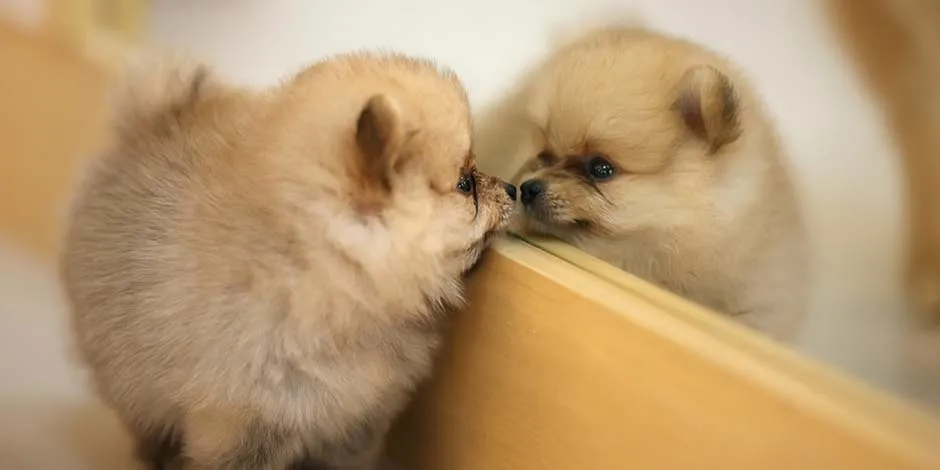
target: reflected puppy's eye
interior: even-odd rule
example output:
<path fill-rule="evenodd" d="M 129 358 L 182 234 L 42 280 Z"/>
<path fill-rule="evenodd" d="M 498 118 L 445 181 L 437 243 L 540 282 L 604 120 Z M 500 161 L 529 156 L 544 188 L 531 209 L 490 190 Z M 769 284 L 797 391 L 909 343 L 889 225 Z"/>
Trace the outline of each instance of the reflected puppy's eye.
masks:
<path fill-rule="evenodd" d="M 475 180 L 472 174 L 462 174 L 455 188 L 460 192 L 466 194 L 470 194 L 473 192 L 475 185 Z"/>
<path fill-rule="evenodd" d="M 608 180 L 614 176 L 616 172 L 615 168 L 611 162 L 602 156 L 595 156 L 589 159 L 587 165 L 587 170 L 591 178 L 596 181 L 603 181 Z"/>

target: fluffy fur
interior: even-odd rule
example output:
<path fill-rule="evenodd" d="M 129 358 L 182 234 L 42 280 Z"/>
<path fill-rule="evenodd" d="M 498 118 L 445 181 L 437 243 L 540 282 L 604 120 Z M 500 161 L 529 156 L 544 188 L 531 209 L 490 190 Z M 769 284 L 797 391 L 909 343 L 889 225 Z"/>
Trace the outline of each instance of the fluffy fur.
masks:
<path fill-rule="evenodd" d="M 155 468 L 218 469 L 373 468 L 391 419 L 401 410 L 416 382 L 429 374 L 444 311 L 461 301 L 462 276 L 479 258 L 488 238 L 507 224 L 513 209 L 512 186 L 475 172 L 467 97 L 457 77 L 429 62 L 400 56 L 362 53 L 335 57 L 313 65 L 278 87 L 258 93 L 227 86 L 204 66 L 160 63 L 136 69 L 117 104 L 116 142 L 91 168 L 74 201 L 62 259 L 63 277 L 72 309 L 75 337 L 104 400 L 114 408 L 138 441 L 141 457 Z"/>
<path fill-rule="evenodd" d="M 798 329 L 805 305 L 804 229 L 780 144 L 757 96 L 728 61 L 699 45 L 630 25 L 597 28 L 561 46 L 526 77 L 516 91 L 482 121 L 478 147 L 482 160 L 504 175 L 515 174 L 524 208 L 520 228 L 526 232 L 553 235 L 613 264 L 780 339 L 791 339 Z M 610 178 L 592 177 L 592 168 L 600 162 L 609 163 Z"/>

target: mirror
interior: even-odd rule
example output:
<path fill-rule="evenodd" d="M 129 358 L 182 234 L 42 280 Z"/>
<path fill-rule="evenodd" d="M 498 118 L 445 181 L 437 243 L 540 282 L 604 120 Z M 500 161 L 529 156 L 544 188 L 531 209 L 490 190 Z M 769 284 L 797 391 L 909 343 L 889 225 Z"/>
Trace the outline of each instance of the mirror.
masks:
<path fill-rule="evenodd" d="M 477 147 L 481 167 L 519 185 L 521 215 L 515 230 L 556 254 L 596 272 L 598 259 L 623 270 L 622 284 L 635 276 L 696 302 L 743 325 L 887 389 L 935 407 L 940 404 L 940 330 L 918 323 L 905 288 L 905 202 L 907 187 L 903 178 L 904 147 L 898 147 L 883 119 L 886 110 L 873 96 L 854 59 L 865 60 L 867 37 L 851 36 L 852 28 L 869 28 L 876 15 L 863 12 L 884 7 L 802 2 L 717 12 L 703 4 L 638 8 L 655 20 L 640 24 L 630 15 L 612 27 L 609 18 L 569 34 L 555 34 L 547 52 L 530 64 L 512 88 L 479 114 Z M 914 10 L 898 13 L 896 25 L 904 24 Z M 923 47 L 936 47 L 940 42 L 930 38 Z"/>
<path fill-rule="evenodd" d="M 540 152 L 548 174 L 558 167 L 560 194 L 582 209 L 571 220 L 603 235 L 574 245 L 592 244 L 592 255 L 546 236 L 524 235 L 545 249 L 585 267 L 595 259 L 632 259 L 627 270 L 667 287 L 718 310 L 731 310 L 743 324 L 760 327 L 787 345 L 886 390 L 926 403 L 940 404 L 940 339 L 914 324 L 904 289 L 905 191 L 900 155 L 883 113 L 843 44 L 835 19 L 823 1 L 777 2 L 701 2 L 694 0 L 603 2 L 513 0 L 493 4 L 425 2 L 396 23 L 384 20 L 402 13 L 390 3 L 364 2 L 353 8 L 331 3 L 244 2 L 236 6 L 207 3 L 154 2 L 147 36 L 153 44 L 186 50 L 214 62 L 226 74 L 247 84 L 267 85 L 311 60 L 343 50 L 380 46 L 434 58 L 454 69 L 466 85 L 476 113 L 478 166 L 510 180 L 527 164 L 529 175 L 539 174 Z M 616 19 L 641 21 L 658 33 L 685 39 L 687 43 L 638 38 L 635 51 L 594 50 L 589 64 L 577 65 L 578 57 L 545 66 L 548 57 L 559 57 L 559 48 Z M 531 127 L 533 115 L 551 120 L 550 136 Z M 640 242 L 615 240 L 631 230 L 647 238 Z M 613 169 L 612 181 L 591 180 L 590 170 L 602 177 Z M 547 96 L 567 100 L 546 110 Z M 541 97 L 527 102 L 524 95 L 537 87 Z M 707 256 L 712 259 L 695 265 L 693 258 Z M 781 312 L 760 317 L 767 308 Z"/>

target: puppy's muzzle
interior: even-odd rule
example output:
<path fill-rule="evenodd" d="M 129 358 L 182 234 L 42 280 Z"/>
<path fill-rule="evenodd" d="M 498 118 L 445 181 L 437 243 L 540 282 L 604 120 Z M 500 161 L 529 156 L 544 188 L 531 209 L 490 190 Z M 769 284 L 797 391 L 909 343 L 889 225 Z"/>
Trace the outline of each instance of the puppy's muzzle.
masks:
<path fill-rule="evenodd" d="M 520 185 L 520 197 L 526 216 L 533 219 L 545 222 L 552 222 L 554 218 L 552 206 L 552 202 L 550 198 L 548 183 L 544 180 L 540 179 L 528 179 Z"/>

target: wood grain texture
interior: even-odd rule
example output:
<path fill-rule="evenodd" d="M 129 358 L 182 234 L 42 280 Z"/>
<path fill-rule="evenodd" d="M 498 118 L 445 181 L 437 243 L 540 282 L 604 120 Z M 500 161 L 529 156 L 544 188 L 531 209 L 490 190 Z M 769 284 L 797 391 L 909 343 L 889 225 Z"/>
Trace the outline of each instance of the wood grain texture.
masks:
<path fill-rule="evenodd" d="M 415 470 L 458 470 L 707 469 L 940 469 L 940 432 L 934 419 L 748 333 L 733 324 L 637 280 L 633 293 L 516 239 L 499 242 L 476 276 L 469 292 L 470 306 L 458 315 L 452 337 L 438 364 L 436 378 L 425 387 L 394 433 L 389 447 L 404 468 Z"/>

